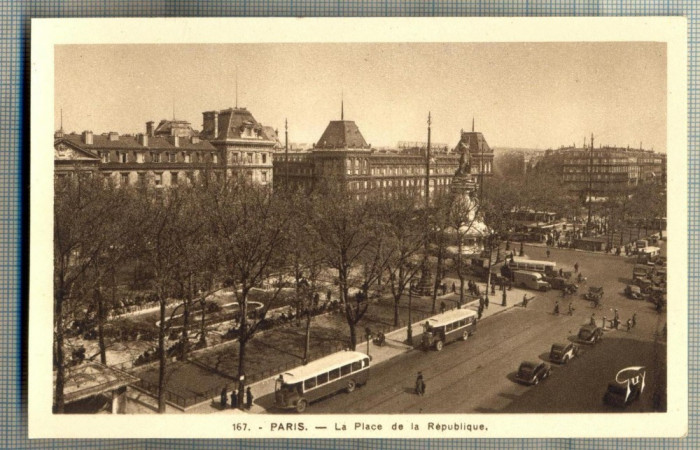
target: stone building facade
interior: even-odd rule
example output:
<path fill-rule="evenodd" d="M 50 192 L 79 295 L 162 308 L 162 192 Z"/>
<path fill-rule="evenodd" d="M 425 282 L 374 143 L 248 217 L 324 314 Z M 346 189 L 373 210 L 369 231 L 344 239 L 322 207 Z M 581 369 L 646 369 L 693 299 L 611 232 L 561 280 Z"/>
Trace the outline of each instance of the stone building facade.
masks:
<path fill-rule="evenodd" d="M 404 148 L 400 150 L 375 150 L 368 144 L 354 121 L 340 120 L 330 122 L 321 137 L 312 149 L 300 152 L 277 153 L 274 162 L 274 177 L 279 188 L 288 185 L 292 189 L 311 189 L 322 180 L 335 180 L 343 183 L 345 187 L 355 192 L 358 197 L 373 191 L 389 195 L 393 192 L 412 191 L 424 196 L 426 179 L 426 148 Z M 430 149 L 430 192 L 447 191 L 459 166 L 461 152 L 469 152 L 473 162 L 471 170 L 478 174 L 480 169 L 491 175 L 493 154 L 482 133 L 463 133 L 456 149 Z"/>

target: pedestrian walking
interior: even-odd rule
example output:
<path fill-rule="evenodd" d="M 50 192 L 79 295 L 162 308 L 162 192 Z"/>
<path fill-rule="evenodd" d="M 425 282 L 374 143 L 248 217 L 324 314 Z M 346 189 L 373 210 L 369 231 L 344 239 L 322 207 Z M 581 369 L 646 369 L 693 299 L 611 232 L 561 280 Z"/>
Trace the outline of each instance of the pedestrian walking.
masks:
<path fill-rule="evenodd" d="M 602 328 L 604 329 L 606 326 L 607 319 L 606 316 L 603 316 L 602 321 Z"/>
<path fill-rule="evenodd" d="M 523 297 L 523 301 L 522 303 L 524 308 L 527 308 L 528 303 L 528 299 L 526 294 L 525 293 Z"/>
<path fill-rule="evenodd" d="M 485 301 L 483 296 L 480 296 L 479 299 L 479 306 L 483 308 L 485 307 Z"/>
<path fill-rule="evenodd" d="M 478 316 L 479 321 L 482 317 L 484 311 L 484 307 L 483 304 L 480 304 L 477 311 L 478 315 Z"/>
<path fill-rule="evenodd" d="M 549 260 L 550 255 L 550 251 L 548 248 L 546 251 L 546 256 Z"/>
<path fill-rule="evenodd" d="M 332 293 L 330 289 L 328 290 L 327 290 L 326 294 L 326 298 L 327 302 L 330 302 L 331 300 Z"/>
<path fill-rule="evenodd" d="M 594 312 L 591 316 L 590 321 L 590 325 L 596 326 L 595 325 L 595 314 Z"/>
<path fill-rule="evenodd" d="M 444 296 L 446 293 L 447 287 L 445 283 L 442 283 L 441 285 L 442 295 Z"/>
<path fill-rule="evenodd" d="M 495 295 L 495 285 L 492 281 L 491 286 L 491 294 L 494 295 Z"/>
<path fill-rule="evenodd" d="M 502 306 L 505 307 L 507 306 L 507 299 L 506 292 L 504 289 L 502 296 Z"/>
<path fill-rule="evenodd" d="M 577 261 L 574 265 L 575 272 L 578 273 L 579 269 L 579 265 Z"/>
<path fill-rule="evenodd" d="M 238 408 L 238 392 L 235 388 L 231 393 L 231 408 L 234 409 Z"/>
<path fill-rule="evenodd" d="M 572 316 L 574 311 L 574 308 L 571 302 L 570 302 L 568 306 L 568 315 Z"/>
<path fill-rule="evenodd" d="M 627 332 L 630 332 L 632 327 L 632 322 L 631 317 L 629 320 L 628 318 L 626 324 L 627 328 Z"/>
<path fill-rule="evenodd" d="M 456 285 L 453 281 L 452 286 L 452 292 L 455 293 L 456 293 Z"/>
<path fill-rule="evenodd" d="M 563 277 L 563 268 L 560 268 L 559 271 L 559 276 L 562 277 Z"/>
<path fill-rule="evenodd" d="M 632 317 L 632 327 L 634 328 L 636 325 L 636 312 L 635 312 Z"/>
<path fill-rule="evenodd" d="M 555 302 L 554 311 L 554 315 L 558 315 L 559 313 L 559 301 L 557 301 Z"/>
<path fill-rule="evenodd" d="M 227 405 L 227 394 L 226 387 L 223 387 L 220 394 L 220 401 L 222 409 L 225 409 Z"/>
<path fill-rule="evenodd" d="M 252 408 L 253 400 L 253 395 L 250 387 L 247 387 L 246 392 L 246 409 L 250 410 Z"/>
<path fill-rule="evenodd" d="M 488 310 L 489 304 L 489 300 L 488 296 L 486 296 L 484 302 L 486 310 L 487 308 Z"/>
<path fill-rule="evenodd" d="M 415 384 L 415 391 L 417 395 L 422 396 L 424 395 L 425 391 L 425 382 L 423 377 L 422 372 L 418 372 L 417 378 Z"/>
<path fill-rule="evenodd" d="M 441 313 L 444 313 L 446 309 L 446 305 L 444 301 L 441 301 L 440 307 Z"/>

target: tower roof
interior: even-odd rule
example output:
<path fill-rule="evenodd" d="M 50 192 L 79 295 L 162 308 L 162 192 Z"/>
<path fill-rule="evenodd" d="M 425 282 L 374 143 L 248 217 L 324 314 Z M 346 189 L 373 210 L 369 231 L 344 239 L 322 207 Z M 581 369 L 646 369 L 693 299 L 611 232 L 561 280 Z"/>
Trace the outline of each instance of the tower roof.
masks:
<path fill-rule="evenodd" d="M 354 148 L 365 149 L 370 148 L 354 121 L 341 120 L 339 121 L 330 121 L 327 127 L 316 145 L 316 148 L 329 149 Z"/>
<path fill-rule="evenodd" d="M 457 152 L 467 149 L 471 153 L 491 153 L 492 151 L 481 132 L 475 132 L 462 132 L 460 140 L 458 143 L 456 148 Z"/>

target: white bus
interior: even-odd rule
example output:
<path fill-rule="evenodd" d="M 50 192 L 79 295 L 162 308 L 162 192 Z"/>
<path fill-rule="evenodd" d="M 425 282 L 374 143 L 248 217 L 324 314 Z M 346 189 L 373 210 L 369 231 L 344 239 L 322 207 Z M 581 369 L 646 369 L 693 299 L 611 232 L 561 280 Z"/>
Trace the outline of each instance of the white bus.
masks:
<path fill-rule="evenodd" d="M 477 318 L 477 313 L 469 309 L 455 309 L 440 314 L 429 319 L 423 324 L 424 330 L 422 338 L 422 344 L 425 350 L 433 347 L 438 351 L 442 350 L 444 344 L 458 339 L 467 340 L 469 336 L 473 334 L 476 328 Z"/>
<path fill-rule="evenodd" d="M 518 270 L 537 272 L 553 276 L 557 274 L 556 263 L 551 261 L 543 261 L 533 260 L 516 257 L 508 260 L 508 267 L 511 271 Z"/>
<path fill-rule="evenodd" d="M 354 351 L 342 351 L 319 359 L 280 374 L 276 381 L 275 388 L 275 406 L 282 409 L 295 409 L 299 412 L 303 412 L 310 402 L 343 390 L 349 393 L 353 391 L 357 385 L 365 384 L 368 380 L 370 360 L 369 356 L 363 353 Z"/>

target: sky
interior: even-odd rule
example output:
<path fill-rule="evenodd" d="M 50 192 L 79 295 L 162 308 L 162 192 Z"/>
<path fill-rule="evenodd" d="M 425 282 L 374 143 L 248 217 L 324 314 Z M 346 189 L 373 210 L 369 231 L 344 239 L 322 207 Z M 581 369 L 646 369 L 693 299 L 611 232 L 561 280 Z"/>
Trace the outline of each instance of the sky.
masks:
<path fill-rule="evenodd" d="M 115 131 L 123 134 L 144 132 L 147 120 L 175 119 L 190 121 L 195 129 L 201 129 L 203 112 L 236 106 L 248 108 L 259 123 L 278 129 L 283 141 L 285 118 L 289 124 L 289 142 L 316 143 L 330 120 L 340 120 L 342 97 L 345 120 L 354 120 L 368 143 L 375 147 L 395 147 L 399 141 L 426 141 L 428 112 L 432 118 L 432 142 L 455 146 L 463 129 L 481 131 L 492 147 L 557 148 L 563 145 L 580 145 L 594 133 L 596 144 L 639 147 L 665 152 L 667 96 L 666 44 L 637 42 L 602 42 L 598 43 L 490 43 L 316 44 L 82 45 L 55 46 L 55 129 L 59 129 L 62 109 L 65 132 L 91 130 L 96 133 Z"/>

